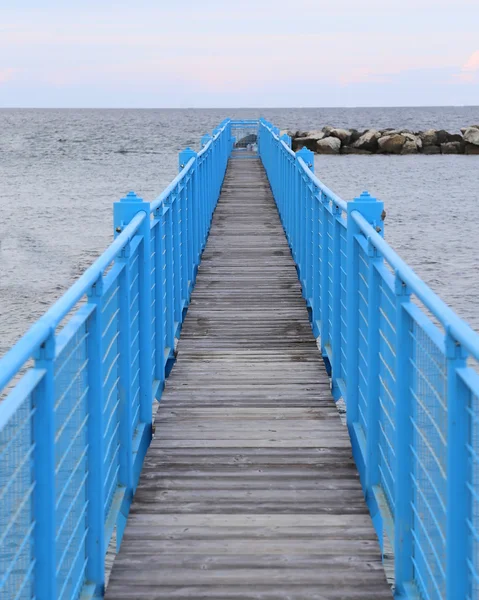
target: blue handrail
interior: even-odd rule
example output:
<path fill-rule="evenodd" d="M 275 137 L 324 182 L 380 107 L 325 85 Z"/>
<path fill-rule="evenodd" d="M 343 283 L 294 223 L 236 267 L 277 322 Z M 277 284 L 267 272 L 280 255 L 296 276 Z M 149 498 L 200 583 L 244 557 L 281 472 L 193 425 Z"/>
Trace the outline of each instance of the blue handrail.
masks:
<path fill-rule="evenodd" d="M 265 120 L 260 120 L 259 149 L 298 270 L 306 302 L 310 308 L 313 331 L 320 339 L 322 353 L 331 376 L 333 395 L 346 401 L 348 427 L 363 489 L 381 544 L 385 535 L 394 549 L 395 575 L 395 598 L 472 599 L 479 598 L 479 403 L 479 335 L 460 319 L 413 271 L 384 240 L 383 203 L 365 193 L 347 203 L 332 192 L 314 175 L 314 155 L 307 148 L 293 154 L 290 139 Z"/>
<path fill-rule="evenodd" d="M 226 119 L 210 136 L 204 136 L 200 153 L 187 149 L 179 155 L 179 174 L 160 196 L 150 204 L 131 192 L 114 206 L 115 241 L 31 329 L 0 361 L 0 508 L 0 597 L 12 600 L 71 600 L 103 596 L 106 552 L 116 531 L 116 546 L 120 544 L 129 509 L 152 433 L 152 407 L 154 399 L 159 399 L 175 357 L 175 341 L 180 332 L 232 148 L 231 121 Z"/>

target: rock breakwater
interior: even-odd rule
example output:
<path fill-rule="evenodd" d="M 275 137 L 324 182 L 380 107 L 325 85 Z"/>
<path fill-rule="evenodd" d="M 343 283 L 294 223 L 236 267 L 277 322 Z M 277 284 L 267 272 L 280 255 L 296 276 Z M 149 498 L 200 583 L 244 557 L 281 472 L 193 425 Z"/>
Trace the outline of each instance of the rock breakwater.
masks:
<path fill-rule="evenodd" d="M 456 154 L 479 155 L 479 125 L 473 125 L 461 129 L 461 133 L 450 133 L 444 130 L 411 131 L 407 129 L 370 129 L 361 131 L 354 129 L 345 129 L 328 126 L 316 131 L 285 131 L 292 139 L 292 147 L 295 151 L 305 147 L 318 154 L 391 154 L 395 155 L 416 154 Z"/>

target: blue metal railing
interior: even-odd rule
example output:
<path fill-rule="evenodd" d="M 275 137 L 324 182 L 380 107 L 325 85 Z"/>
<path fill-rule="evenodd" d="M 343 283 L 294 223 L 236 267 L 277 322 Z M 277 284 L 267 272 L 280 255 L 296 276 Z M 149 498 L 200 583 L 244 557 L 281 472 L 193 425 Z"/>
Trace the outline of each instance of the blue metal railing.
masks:
<path fill-rule="evenodd" d="M 292 153 L 291 140 L 268 122 L 260 120 L 259 149 L 298 270 L 304 296 L 310 308 L 313 331 L 320 337 L 322 353 L 331 376 L 334 397 L 344 399 L 347 409 L 347 421 L 355 458 L 366 498 L 381 544 L 385 532 L 394 550 L 395 574 L 395 596 L 409 598 L 471 600 L 479 599 L 479 375 L 466 362 L 479 363 L 479 336 L 433 293 L 384 241 L 383 204 L 366 193 L 347 203 L 322 184 L 314 174 L 314 155 L 307 149 Z"/>
<path fill-rule="evenodd" d="M 106 552 L 115 531 L 118 548 L 152 431 L 152 402 L 160 396 L 175 355 L 175 342 L 181 328 L 232 147 L 230 119 L 202 139 L 202 150 L 198 153 L 188 149 L 179 154 L 180 174 L 156 200 L 149 204 L 131 193 L 114 205 L 115 241 L 67 292 L 0 361 L 0 391 L 5 396 L 0 405 L 0 598 L 7 600 L 53 600 L 101 597 L 104 589 Z M 35 366 L 24 370 L 32 358 Z"/>

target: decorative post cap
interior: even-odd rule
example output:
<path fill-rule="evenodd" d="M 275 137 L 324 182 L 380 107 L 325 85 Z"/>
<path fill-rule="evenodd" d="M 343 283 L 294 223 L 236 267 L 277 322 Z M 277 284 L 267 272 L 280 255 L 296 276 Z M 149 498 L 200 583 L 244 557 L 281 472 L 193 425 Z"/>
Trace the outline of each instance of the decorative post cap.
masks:
<path fill-rule="evenodd" d="M 206 146 L 207 145 L 209 141 L 213 139 L 211 135 L 209 134 L 205 134 L 201 139 L 201 143 L 202 147 Z"/>
<path fill-rule="evenodd" d="M 314 153 L 306 147 L 302 147 L 299 151 L 296 152 L 296 159 L 301 158 L 302 158 L 310 170 L 314 173 Z"/>
<path fill-rule="evenodd" d="M 180 173 L 182 170 L 192 158 L 196 158 L 197 157 L 197 153 L 189 147 L 187 147 L 187 148 L 179 153 L 179 167 Z"/>
<path fill-rule="evenodd" d="M 377 198 L 371 196 L 368 191 L 363 191 L 360 195 L 359 197 L 354 198 L 354 201 L 364 201 L 368 202 L 371 201 L 376 202 L 377 200 Z"/>
<path fill-rule="evenodd" d="M 353 211 L 357 211 L 373 226 L 377 233 L 384 237 L 384 226 L 383 222 L 385 214 L 384 211 L 384 202 L 370 195 L 368 191 L 363 191 L 359 196 L 354 198 L 352 201 L 347 203 L 347 208 L 348 218 Z"/>
<path fill-rule="evenodd" d="M 141 197 L 137 196 L 135 192 L 133 191 L 129 191 L 125 197 L 121 198 L 120 202 L 143 202 L 143 200 Z"/>
<path fill-rule="evenodd" d="M 290 136 L 288 134 L 284 133 L 280 138 L 281 140 L 285 142 L 286 146 L 287 145 L 290 149 L 292 145 L 292 140 Z"/>

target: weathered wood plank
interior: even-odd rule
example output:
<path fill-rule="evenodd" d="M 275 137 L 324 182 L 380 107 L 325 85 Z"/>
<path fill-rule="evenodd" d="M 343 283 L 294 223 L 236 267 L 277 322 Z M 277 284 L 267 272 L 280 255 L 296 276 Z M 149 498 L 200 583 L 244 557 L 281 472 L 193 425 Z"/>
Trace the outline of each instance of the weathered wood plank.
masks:
<path fill-rule="evenodd" d="M 330 392 L 330 382 L 314 340 L 296 272 L 265 175 L 259 160 L 231 160 L 178 347 L 178 360 L 168 380 L 154 424 L 155 436 L 148 452 L 123 539 L 121 550 L 114 564 L 106 596 L 109 600 L 384 600 L 392 598 L 381 563 L 381 556 L 352 457 L 347 430 L 341 423 Z"/>

